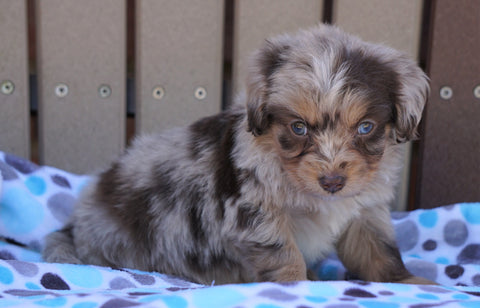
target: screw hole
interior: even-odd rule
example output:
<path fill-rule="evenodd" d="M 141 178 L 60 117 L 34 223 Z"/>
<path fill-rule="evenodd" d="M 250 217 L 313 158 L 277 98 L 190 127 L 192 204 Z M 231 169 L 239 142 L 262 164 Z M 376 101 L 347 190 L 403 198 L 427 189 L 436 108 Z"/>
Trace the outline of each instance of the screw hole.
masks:
<path fill-rule="evenodd" d="M 98 90 L 100 98 L 107 98 L 111 95 L 112 91 L 109 85 L 101 85 Z"/>
<path fill-rule="evenodd" d="M 480 99 L 480 85 L 477 85 L 474 89 L 473 91 L 474 95 L 475 98 Z"/>
<path fill-rule="evenodd" d="M 14 84 L 13 82 L 9 80 L 6 80 L 1 83 L 1 92 L 6 95 L 9 95 L 13 93 L 15 88 Z"/>
<path fill-rule="evenodd" d="M 453 96 L 453 89 L 451 87 L 447 86 L 442 86 L 440 90 L 440 97 L 445 100 L 448 100 L 452 98 Z"/>
<path fill-rule="evenodd" d="M 153 90 L 152 94 L 153 98 L 157 100 L 161 100 L 165 95 L 165 91 L 163 87 L 161 86 L 156 86 Z"/>
<path fill-rule="evenodd" d="M 63 83 L 59 83 L 55 88 L 55 92 L 56 96 L 61 98 L 64 97 L 68 94 L 68 87 L 67 85 Z"/>
<path fill-rule="evenodd" d="M 207 92 L 205 88 L 203 87 L 197 87 L 194 94 L 195 98 L 199 100 L 204 100 L 206 98 L 207 94 Z"/>

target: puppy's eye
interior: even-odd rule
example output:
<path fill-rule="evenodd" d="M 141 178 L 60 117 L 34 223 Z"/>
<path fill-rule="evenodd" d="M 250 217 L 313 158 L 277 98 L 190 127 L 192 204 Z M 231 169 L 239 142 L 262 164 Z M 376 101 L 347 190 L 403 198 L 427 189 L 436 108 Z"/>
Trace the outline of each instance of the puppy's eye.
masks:
<path fill-rule="evenodd" d="M 357 131 L 360 135 L 364 135 L 368 134 L 373 130 L 374 126 L 375 125 L 371 122 L 366 121 L 361 123 L 360 124 L 357 129 Z"/>
<path fill-rule="evenodd" d="M 307 129 L 306 124 L 300 121 L 296 121 L 298 122 L 294 122 L 291 126 L 291 128 L 295 135 L 303 136 L 307 134 Z"/>

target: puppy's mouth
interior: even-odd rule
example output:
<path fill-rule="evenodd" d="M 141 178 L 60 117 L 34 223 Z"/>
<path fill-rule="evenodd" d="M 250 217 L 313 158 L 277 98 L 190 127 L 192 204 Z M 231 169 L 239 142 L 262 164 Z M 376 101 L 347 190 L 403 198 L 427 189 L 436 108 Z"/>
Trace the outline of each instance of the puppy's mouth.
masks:
<path fill-rule="evenodd" d="M 337 201 L 339 200 L 351 198 L 356 196 L 360 193 L 358 192 L 338 193 L 315 192 L 314 192 L 309 191 L 311 192 L 306 192 L 306 194 L 324 201 L 331 202 Z"/>

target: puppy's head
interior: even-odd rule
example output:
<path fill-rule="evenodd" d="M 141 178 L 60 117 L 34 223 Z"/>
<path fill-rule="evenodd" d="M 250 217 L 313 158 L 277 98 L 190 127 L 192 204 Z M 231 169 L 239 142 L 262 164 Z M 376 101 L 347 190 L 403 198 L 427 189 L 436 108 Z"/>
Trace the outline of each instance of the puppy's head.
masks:
<path fill-rule="evenodd" d="M 284 35 L 268 41 L 253 56 L 247 83 L 247 97 L 248 127 L 261 145 L 278 154 L 287 173 L 299 189 L 326 196 L 349 196 L 357 194 L 378 173 L 381 160 L 388 147 L 414 139 L 429 89 L 427 78 L 415 63 L 396 51 L 383 46 L 366 43 L 331 26 L 321 26 L 292 36 Z"/>

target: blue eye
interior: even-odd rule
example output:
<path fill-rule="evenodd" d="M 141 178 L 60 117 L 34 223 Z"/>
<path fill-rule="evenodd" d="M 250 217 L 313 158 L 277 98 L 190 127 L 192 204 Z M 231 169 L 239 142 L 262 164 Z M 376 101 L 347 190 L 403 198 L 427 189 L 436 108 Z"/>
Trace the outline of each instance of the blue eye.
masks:
<path fill-rule="evenodd" d="M 362 122 L 358 127 L 357 131 L 360 135 L 364 135 L 368 134 L 373 130 L 374 126 L 374 124 L 370 122 Z"/>
<path fill-rule="evenodd" d="M 291 128 L 295 135 L 303 136 L 307 134 L 307 128 L 305 124 L 305 123 L 298 121 L 296 122 L 294 122 L 291 126 Z"/>

